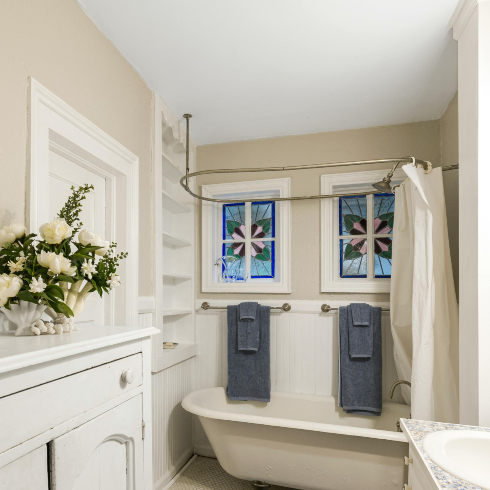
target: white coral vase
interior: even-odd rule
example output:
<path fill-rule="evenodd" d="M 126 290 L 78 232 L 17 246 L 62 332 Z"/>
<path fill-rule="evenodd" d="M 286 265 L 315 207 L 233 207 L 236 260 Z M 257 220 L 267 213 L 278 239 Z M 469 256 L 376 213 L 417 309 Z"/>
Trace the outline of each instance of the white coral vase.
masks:
<path fill-rule="evenodd" d="M 19 304 L 11 304 L 9 309 L 2 307 L 0 309 L 10 321 L 17 325 L 17 328 L 15 332 L 15 336 L 21 336 L 34 335 L 31 329 L 32 324 L 39 320 L 47 307 L 46 305 L 33 303 L 25 301 L 19 301 Z"/>

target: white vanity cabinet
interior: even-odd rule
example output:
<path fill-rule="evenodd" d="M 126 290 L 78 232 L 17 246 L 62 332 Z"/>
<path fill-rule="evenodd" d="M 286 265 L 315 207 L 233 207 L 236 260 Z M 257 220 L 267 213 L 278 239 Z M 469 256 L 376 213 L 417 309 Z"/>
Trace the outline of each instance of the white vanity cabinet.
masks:
<path fill-rule="evenodd" d="M 86 327 L 80 331 L 58 336 L 14 337 L 9 333 L 0 332 L 0 490 L 150 490 L 152 486 L 151 457 L 151 336 L 156 329 L 136 329 L 112 327 Z"/>

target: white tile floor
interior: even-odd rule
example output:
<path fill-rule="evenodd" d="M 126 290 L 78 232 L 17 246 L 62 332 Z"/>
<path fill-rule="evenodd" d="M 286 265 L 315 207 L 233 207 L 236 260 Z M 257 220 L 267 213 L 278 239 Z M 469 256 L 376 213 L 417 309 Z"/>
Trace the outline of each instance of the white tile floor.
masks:
<path fill-rule="evenodd" d="M 178 479 L 174 483 L 169 490 L 253 490 L 252 486 L 249 482 L 235 478 L 224 471 L 216 459 L 201 457 L 197 457 Z M 294 490 L 283 487 L 273 486 L 271 490 Z"/>

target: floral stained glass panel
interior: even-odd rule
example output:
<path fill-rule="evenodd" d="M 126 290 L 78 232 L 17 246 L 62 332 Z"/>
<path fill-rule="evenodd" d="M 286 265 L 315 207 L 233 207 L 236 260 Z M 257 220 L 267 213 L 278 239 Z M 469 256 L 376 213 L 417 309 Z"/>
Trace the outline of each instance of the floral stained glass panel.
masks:
<path fill-rule="evenodd" d="M 251 234 L 252 240 L 257 239 L 275 238 L 275 202 L 271 201 L 272 202 L 267 202 L 251 203 Z"/>
<path fill-rule="evenodd" d="M 227 204 L 223 205 L 223 240 L 245 240 L 246 229 L 245 228 L 245 203 L 240 203 L 238 204 Z"/>
<path fill-rule="evenodd" d="M 391 278 L 392 258 L 392 238 L 388 237 L 374 237 L 374 246 L 375 278 Z"/>
<path fill-rule="evenodd" d="M 394 218 L 395 196 L 392 194 L 376 194 L 374 197 L 374 234 L 391 234 L 393 229 L 394 222 Z"/>
<path fill-rule="evenodd" d="M 275 274 L 275 241 L 252 241 L 251 246 L 251 278 L 273 278 Z"/>
<path fill-rule="evenodd" d="M 340 239 L 340 276 L 345 278 L 348 277 L 356 277 L 358 278 L 367 277 L 367 256 L 368 246 L 366 238 L 357 238 L 353 239 Z"/>
<path fill-rule="evenodd" d="M 339 220 L 340 228 L 339 235 L 367 235 L 367 201 L 366 196 L 362 196 L 339 197 Z"/>

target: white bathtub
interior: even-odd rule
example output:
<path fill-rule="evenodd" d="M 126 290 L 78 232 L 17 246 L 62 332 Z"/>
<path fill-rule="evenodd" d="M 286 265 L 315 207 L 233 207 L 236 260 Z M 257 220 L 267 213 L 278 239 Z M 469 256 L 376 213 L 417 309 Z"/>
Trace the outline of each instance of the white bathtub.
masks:
<path fill-rule="evenodd" d="M 198 416 L 222 467 L 233 476 L 250 481 L 258 480 L 304 490 L 377 490 L 388 489 L 399 490 L 407 480 L 403 457 L 408 454 L 408 443 L 403 433 L 396 431 L 396 423 L 400 417 L 409 417 L 410 407 L 396 403 L 384 402 L 382 415 L 378 417 L 346 415 L 337 405 L 336 399 L 332 397 L 273 392 L 270 403 L 252 402 L 229 402 L 223 388 L 211 388 L 193 392 L 185 397 L 182 404 L 186 410 Z"/>

